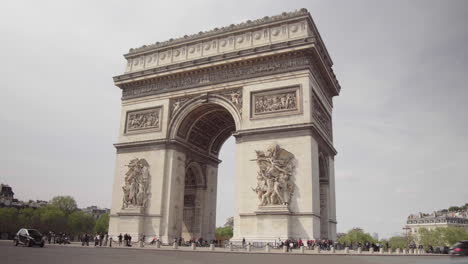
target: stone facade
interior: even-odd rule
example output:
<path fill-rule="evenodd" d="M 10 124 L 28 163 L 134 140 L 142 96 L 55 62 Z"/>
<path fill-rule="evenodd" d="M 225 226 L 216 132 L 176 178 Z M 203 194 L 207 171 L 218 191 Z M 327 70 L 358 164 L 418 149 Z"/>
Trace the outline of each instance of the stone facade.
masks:
<path fill-rule="evenodd" d="M 117 157 L 109 231 L 111 236 L 126 232 L 136 238 L 142 233 L 149 237 L 156 236 L 169 243 L 176 237 L 213 239 L 215 231 L 218 154 L 223 142 L 233 134 L 236 138 L 234 241 L 272 241 L 279 238 L 336 239 L 334 164 L 335 150 L 333 146 L 331 113 L 333 107 L 332 100 L 341 90 L 331 67 L 333 63 L 308 12 L 303 10 L 265 18 L 130 50 L 126 55 L 127 67 L 124 74 L 114 77 L 115 85 L 122 89 L 121 127 L 117 147 Z"/>

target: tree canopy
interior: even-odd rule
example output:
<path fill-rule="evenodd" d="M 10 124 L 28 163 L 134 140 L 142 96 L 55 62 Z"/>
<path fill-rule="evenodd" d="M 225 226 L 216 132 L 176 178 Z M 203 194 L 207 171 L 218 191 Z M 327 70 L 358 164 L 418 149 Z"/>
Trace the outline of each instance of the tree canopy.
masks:
<path fill-rule="evenodd" d="M 365 242 L 374 243 L 378 242 L 370 235 L 371 234 L 366 233 L 361 229 L 352 229 L 347 233 L 343 236 L 339 238 L 338 242 L 343 244 L 350 245 L 351 243 L 355 244 L 358 243 L 365 244 Z"/>
<path fill-rule="evenodd" d="M 57 197 L 53 197 L 49 204 L 51 205 L 49 206 L 55 207 L 63 211 L 67 216 L 78 209 L 77 206 L 76 202 L 73 197 L 69 196 L 55 196 Z"/>

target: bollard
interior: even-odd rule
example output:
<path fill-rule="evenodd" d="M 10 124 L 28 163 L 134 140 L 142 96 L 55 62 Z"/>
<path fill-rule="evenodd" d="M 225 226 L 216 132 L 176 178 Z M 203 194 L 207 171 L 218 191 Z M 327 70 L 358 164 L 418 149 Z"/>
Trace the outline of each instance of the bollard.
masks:
<path fill-rule="evenodd" d="M 156 248 L 158 248 L 158 250 L 161 246 L 161 242 L 159 240 L 157 241 L 156 242 Z"/>
<path fill-rule="evenodd" d="M 407 249 L 403 249 L 403 254 L 408 254 L 408 253 Z"/>
<path fill-rule="evenodd" d="M 306 247 L 302 246 L 300 248 L 300 253 L 303 254 L 305 253 L 305 248 Z"/>
<path fill-rule="evenodd" d="M 375 253 L 374 252 L 374 248 L 372 247 L 370 247 L 369 252 L 371 254 Z"/>
<path fill-rule="evenodd" d="M 173 249 L 178 249 L 178 245 L 175 241 L 173 244 Z"/>
<path fill-rule="evenodd" d="M 247 252 L 251 252 L 251 247 L 250 242 L 247 246 Z"/>
<path fill-rule="evenodd" d="M 265 248 L 266 253 L 267 252 L 270 252 L 270 246 L 267 244 Z"/>
<path fill-rule="evenodd" d="M 196 250 L 196 244 L 194 243 L 191 244 L 191 249 L 194 250 Z"/>
<path fill-rule="evenodd" d="M 382 254 L 384 253 L 384 248 L 380 248 L 379 253 Z"/>
<path fill-rule="evenodd" d="M 214 251 L 215 249 L 215 248 L 214 244 L 210 244 L 210 251 Z"/>
<path fill-rule="evenodd" d="M 357 252 L 357 254 L 361 254 L 362 252 L 362 248 L 360 247 L 358 247 Z"/>
<path fill-rule="evenodd" d="M 335 253 L 336 249 L 335 251 L 335 247 L 331 247 L 331 253 Z"/>
<path fill-rule="evenodd" d="M 400 248 L 397 248 L 395 252 L 396 254 L 400 254 Z"/>
<path fill-rule="evenodd" d="M 319 254 L 321 250 L 320 247 L 316 247 L 315 249 L 315 253 Z"/>
<path fill-rule="evenodd" d="M 345 247 L 344 253 L 347 254 L 349 254 L 349 247 Z"/>

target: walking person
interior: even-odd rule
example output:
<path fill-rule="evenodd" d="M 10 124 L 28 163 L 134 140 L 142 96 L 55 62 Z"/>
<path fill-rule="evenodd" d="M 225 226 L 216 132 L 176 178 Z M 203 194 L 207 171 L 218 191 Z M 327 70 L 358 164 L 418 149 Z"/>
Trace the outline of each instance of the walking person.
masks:
<path fill-rule="evenodd" d="M 94 245 L 95 247 L 99 245 L 99 234 L 96 234 L 95 238 L 94 236 L 94 240 L 95 244 Z"/>
<path fill-rule="evenodd" d="M 122 245 L 122 241 L 123 237 L 121 233 L 120 233 L 118 237 L 118 242 L 120 247 Z"/>

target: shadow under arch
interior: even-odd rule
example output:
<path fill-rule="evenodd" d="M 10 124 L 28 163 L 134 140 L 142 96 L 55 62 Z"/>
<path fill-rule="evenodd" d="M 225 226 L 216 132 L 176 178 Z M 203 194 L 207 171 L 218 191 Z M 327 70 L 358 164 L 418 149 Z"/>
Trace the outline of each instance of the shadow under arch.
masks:
<path fill-rule="evenodd" d="M 173 110 L 172 117 L 169 126 L 169 139 L 172 141 L 180 141 L 203 151 L 212 156 L 218 156 L 220 148 L 223 144 L 234 132 L 240 128 L 241 122 L 241 116 L 239 110 L 227 99 L 222 96 L 216 95 L 209 95 L 205 94 L 193 98 L 187 101 L 184 105 L 177 109 Z"/>

